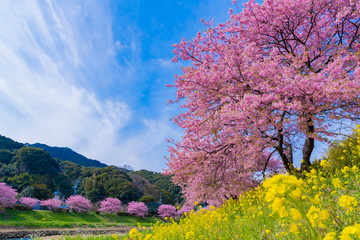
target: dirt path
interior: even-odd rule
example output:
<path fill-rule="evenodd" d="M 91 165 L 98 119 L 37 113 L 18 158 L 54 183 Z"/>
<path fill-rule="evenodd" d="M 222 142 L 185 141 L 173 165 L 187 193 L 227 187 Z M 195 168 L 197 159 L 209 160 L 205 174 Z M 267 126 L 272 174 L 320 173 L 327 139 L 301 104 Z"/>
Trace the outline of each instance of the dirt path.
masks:
<path fill-rule="evenodd" d="M 0 226 L 0 239 L 13 238 L 32 238 L 37 237 L 46 240 L 55 239 L 59 239 L 63 235 L 84 235 L 107 234 L 113 234 L 115 233 L 119 235 L 124 235 L 128 233 L 133 227 L 129 226 L 109 227 L 89 228 L 36 228 L 16 227 L 12 227 Z"/>

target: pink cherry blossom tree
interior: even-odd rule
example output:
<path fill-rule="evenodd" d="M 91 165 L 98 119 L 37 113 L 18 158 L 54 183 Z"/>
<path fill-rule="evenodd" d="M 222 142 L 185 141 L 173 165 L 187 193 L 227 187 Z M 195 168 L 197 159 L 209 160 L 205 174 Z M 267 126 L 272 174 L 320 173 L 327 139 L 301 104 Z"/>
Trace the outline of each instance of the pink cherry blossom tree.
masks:
<path fill-rule="evenodd" d="M 315 141 L 328 142 L 331 137 L 341 134 L 342 121 L 354 121 L 360 117 L 360 66 L 360 2 L 351 0 L 276 0 L 264 0 L 262 4 L 249 0 L 240 13 L 229 12 L 229 20 L 225 23 L 214 26 L 204 21 L 207 30 L 198 33 L 194 39 L 187 41 L 183 39 L 180 43 L 174 45 L 175 62 L 182 60 L 191 63 L 182 69 L 183 73 L 177 76 L 174 86 L 177 90 L 176 102 L 181 102 L 184 111 L 172 120 L 186 131 L 180 142 L 171 141 L 174 145 L 169 148 L 170 154 L 167 173 L 174 175 L 174 180 L 183 187 L 185 196 L 189 202 L 207 200 L 211 204 L 222 199 L 237 197 L 242 190 L 258 185 L 254 173 L 276 170 L 280 164 L 289 172 L 294 170 L 294 151 L 302 152 L 301 171 L 308 169 L 311 164 L 310 159 L 314 149 Z"/>
<path fill-rule="evenodd" d="M 180 216 L 186 214 L 184 213 L 188 213 L 192 211 L 193 209 L 193 207 L 188 206 L 184 206 L 179 210 L 177 211 L 177 215 Z"/>
<path fill-rule="evenodd" d="M 161 218 L 165 219 L 167 217 L 173 217 L 173 218 L 177 216 L 177 212 L 176 207 L 175 207 L 171 205 L 162 204 L 164 205 L 160 205 L 158 209 L 158 213 Z"/>
<path fill-rule="evenodd" d="M 128 203 L 128 207 L 127 212 L 131 214 L 136 216 L 145 218 L 145 216 L 148 212 L 148 207 L 142 202 L 137 202 L 133 201 Z"/>
<path fill-rule="evenodd" d="M 105 213 L 110 213 L 110 214 L 119 212 L 123 210 L 123 207 L 121 206 L 121 202 L 119 199 L 115 198 L 106 198 L 105 200 L 101 201 L 100 205 L 101 209 L 100 207 L 99 211 Z"/>
<path fill-rule="evenodd" d="M 15 197 L 17 194 L 16 190 L 6 184 L 7 183 L 1 182 L 0 185 L 0 208 L 11 207 L 15 204 L 17 200 L 16 199 Z"/>
<path fill-rule="evenodd" d="M 61 205 L 62 201 L 57 199 L 50 199 L 46 200 L 40 201 L 40 205 L 43 206 L 47 207 L 51 209 L 59 208 Z"/>
<path fill-rule="evenodd" d="M 90 200 L 89 200 L 86 198 L 79 195 L 74 195 L 76 196 L 70 196 L 70 197 L 66 199 L 66 203 L 70 209 L 80 212 L 88 212 L 91 208 L 92 205 L 91 204 Z"/>
<path fill-rule="evenodd" d="M 18 200 L 25 205 L 26 205 L 32 208 L 37 205 L 40 201 L 38 199 L 29 197 L 23 197 Z"/>

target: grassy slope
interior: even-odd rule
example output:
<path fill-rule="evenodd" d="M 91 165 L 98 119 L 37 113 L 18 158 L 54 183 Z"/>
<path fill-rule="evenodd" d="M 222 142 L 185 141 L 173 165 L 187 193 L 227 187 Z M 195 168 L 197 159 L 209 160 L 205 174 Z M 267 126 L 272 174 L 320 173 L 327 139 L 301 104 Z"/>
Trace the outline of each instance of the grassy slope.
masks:
<path fill-rule="evenodd" d="M 149 217 L 144 219 L 139 217 L 129 216 L 125 216 L 109 215 L 108 217 L 102 214 L 89 213 L 85 214 L 79 213 L 53 213 L 55 212 L 41 210 L 35 211 L 20 210 L 6 209 L 6 211 L 0 211 L 0 226 L 14 226 L 37 227 L 98 227 L 117 226 L 121 225 L 136 226 L 138 222 L 143 226 L 148 226 L 155 222 L 159 220 L 159 219 L 153 217 Z M 109 217 L 111 220 L 110 222 Z"/>

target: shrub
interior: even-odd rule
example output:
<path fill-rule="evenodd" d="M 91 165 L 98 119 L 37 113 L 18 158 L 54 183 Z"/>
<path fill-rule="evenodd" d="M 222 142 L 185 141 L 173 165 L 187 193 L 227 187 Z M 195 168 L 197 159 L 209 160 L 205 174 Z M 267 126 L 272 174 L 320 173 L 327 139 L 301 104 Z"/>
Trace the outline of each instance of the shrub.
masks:
<path fill-rule="evenodd" d="M 68 208 L 55 208 L 51 210 L 54 212 L 59 213 L 67 213 L 71 210 Z"/>
<path fill-rule="evenodd" d="M 335 141 L 332 146 L 328 148 L 325 159 L 330 163 L 331 168 L 330 168 L 333 172 L 337 169 L 340 169 L 346 166 L 351 167 L 355 165 L 360 166 L 360 128 L 358 124 L 354 130 L 354 132 L 351 136 L 341 141 Z"/>
<path fill-rule="evenodd" d="M 132 214 L 133 215 L 145 218 L 145 216 L 148 212 L 148 207 L 142 202 L 135 202 L 133 201 L 128 203 L 128 213 Z"/>
<path fill-rule="evenodd" d="M 17 204 L 13 206 L 14 209 L 19 210 L 31 210 L 34 208 L 24 205 Z"/>
<path fill-rule="evenodd" d="M 151 195 L 143 195 L 145 196 L 141 197 L 139 201 L 142 202 L 156 202 L 156 200 L 155 196 Z"/>

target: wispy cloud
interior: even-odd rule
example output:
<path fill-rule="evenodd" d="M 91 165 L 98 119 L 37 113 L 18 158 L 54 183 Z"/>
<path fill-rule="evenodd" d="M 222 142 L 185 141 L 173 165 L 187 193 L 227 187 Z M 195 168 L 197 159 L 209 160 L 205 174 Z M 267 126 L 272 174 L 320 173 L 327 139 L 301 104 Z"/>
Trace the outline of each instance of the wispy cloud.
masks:
<path fill-rule="evenodd" d="M 74 6 L 64 6 L 65 2 L 23 1 L 3 1 L 0 16 L 0 108 L 1 114 L 0 130 L 2 134 L 24 142 L 41 142 L 52 145 L 67 146 L 82 150 L 85 155 L 89 147 L 94 148 L 105 145 L 109 142 L 116 142 L 118 132 L 128 123 L 132 113 L 126 103 L 104 98 L 93 90 L 105 79 L 95 79 L 102 74 L 106 75 L 106 70 L 110 64 L 115 65 L 111 51 L 114 46 L 111 34 L 110 21 L 99 3 L 91 2 L 82 5 L 71 2 Z"/>
<path fill-rule="evenodd" d="M 102 1 L 15 1 L 3 1 L 0 13 L 0 106 L 1 115 L 0 133 L 21 142 L 39 142 L 54 146 L 67 146 L 91 158 L 97 159 L 108 164 L 119 165 L 129 164 L 137 169 L 160 170 L 165 167 L 166 138 L 179 135 L 170 122 L 169 107 L 154 111 L 155 115 L 143 113 L 151 109 L 143 110 L 139 102 L 145 86 L 140 87 L 140 82 L 147 72 L 138 70 L 145 66 L 154 71 L 171 67 L 169 60 L 161 59 L 148 62 L 141 58 L 141 45 L 139 29 L 136 24 L 124 24 L 116 37 L 113 36 L 113 19 L 108 6 Z M 153 63 L 159 66 L 154 69 L 149 66 Z M 136 88 L 140 88 L 139 92 L 132 92 Z"/>
<path fill-rule="evenodd" d="M 99 0 L 77 1 L 48 1 L 34 0 L 20 1 L 4 0 L 0 9 L 0 134 L 10 137 L 18 141 L 31 143 L 39 142 L 54 146 L 68 146 L 90 158 L 97 159 L 108 164 L 121 165 L 128 164 L 138 169 L 162 170 L 165 166 L 164 156 L 167 148 L 166 138 L 179 138 L 182 132 L 168 120 L 178 112 L 177 106 L 166 106 L 167 99 L 174 98 L 174 89 L 167 89 L 165 85 L 173 82 L 174 74 L 179 72 L 179 64 L 171 63 L 172 54 L 170 45 L 185 37 L 194 36 L 197 30 L 201 30 L 200 18 L 207 12 L 216 13 L 218 8 L 214 7 L 209 10 L 209 6 L 216 5 L 223 6 L 221 0 L 215 0 L 210 4 L 191 3 L 187 1 L 161 1 L 156 7 L 153 13 L 148 11 L 149 3 L 145 1 L 105 1 Z M 169 14 L 169 9 L 173 9 L 175 5 L 182 9 L 180 15 Z"/>

